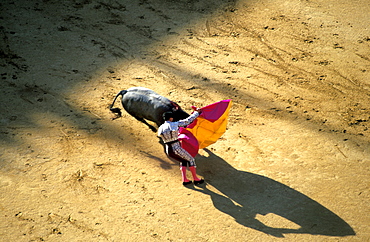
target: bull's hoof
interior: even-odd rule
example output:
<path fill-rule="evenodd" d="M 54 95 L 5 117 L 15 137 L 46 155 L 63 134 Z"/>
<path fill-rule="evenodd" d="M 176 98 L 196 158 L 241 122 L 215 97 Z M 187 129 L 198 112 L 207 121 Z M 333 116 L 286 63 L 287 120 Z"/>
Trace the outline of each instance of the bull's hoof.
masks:
<path fill-rule="evenodd" d="M 204 180 L 202 179 L 198 181 L 194 181 L 194 183 L 195 185 L 199 185 L 204 183 Z"/>
<path fill-rule="evenodd" d="M 189 182 L 183 182 L 184 187 L 185 186 L 188 185 L 192 183 L 192 181 L 187 181 Z"/>

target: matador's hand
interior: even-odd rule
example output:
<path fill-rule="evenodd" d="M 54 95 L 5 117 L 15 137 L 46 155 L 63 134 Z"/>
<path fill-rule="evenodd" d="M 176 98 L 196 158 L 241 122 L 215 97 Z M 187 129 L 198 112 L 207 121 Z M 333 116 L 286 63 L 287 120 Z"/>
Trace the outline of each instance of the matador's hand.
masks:
<path fill-rule="evenodd" d="M 200 114 L 204 111 L 200 108 L 194 107 L 196 106 L 191 106 L 194 111 L 196 111 Z"/>

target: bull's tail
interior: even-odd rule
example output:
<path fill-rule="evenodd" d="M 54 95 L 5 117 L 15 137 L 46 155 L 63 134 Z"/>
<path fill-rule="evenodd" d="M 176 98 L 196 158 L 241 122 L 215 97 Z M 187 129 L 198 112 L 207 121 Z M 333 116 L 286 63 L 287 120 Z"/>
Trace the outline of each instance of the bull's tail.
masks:
<path fill-rule="evenodd" d="M 117 118 L 121 117 L 122 115 L 121 109 L 119 108 L 113 108 L 114 104 L 116 100 L 119 96 L 122 96 L 127 93 L 127 90 L 123 90 L 119 92 L 114 99 L 112 103 L 109 107 L 110 111 L 116 114 L 117 114 Z"/>

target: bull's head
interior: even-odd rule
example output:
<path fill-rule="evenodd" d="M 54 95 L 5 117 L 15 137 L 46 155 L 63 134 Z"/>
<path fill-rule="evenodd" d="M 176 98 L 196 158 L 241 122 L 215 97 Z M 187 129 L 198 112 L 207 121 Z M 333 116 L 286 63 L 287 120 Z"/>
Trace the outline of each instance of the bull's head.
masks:
<path fill-rule="evenodd" d="M 181 119 L 185 119 L 190 116 L 189 115 L 189 114 L 182 110 L 182 109 L 176 102 L 170 101 L 172 106 L 172 111 L 174 115 L 174 121 L 183 120 Z"/>
<path fill-rule="evenodd" d="M 172 106 L 172 112 L 175 112 L 180 109 L 181 111 L 181 107 L 175 102 L 171 101 L 170 102 Z"/>

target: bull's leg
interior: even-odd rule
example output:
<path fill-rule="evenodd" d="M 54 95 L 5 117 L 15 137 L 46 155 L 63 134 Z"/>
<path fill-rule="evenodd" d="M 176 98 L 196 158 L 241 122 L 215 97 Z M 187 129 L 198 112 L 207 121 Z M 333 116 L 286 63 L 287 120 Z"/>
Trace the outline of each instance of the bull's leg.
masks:
<path fill-rule="evenodd" d="M 158 131 L 157 130 L 156 128 L 148 123 L 147 122 L 144 118 L 141 118 L 135 117 L 137 120 L 145 124 L 154 132 Z"/>

